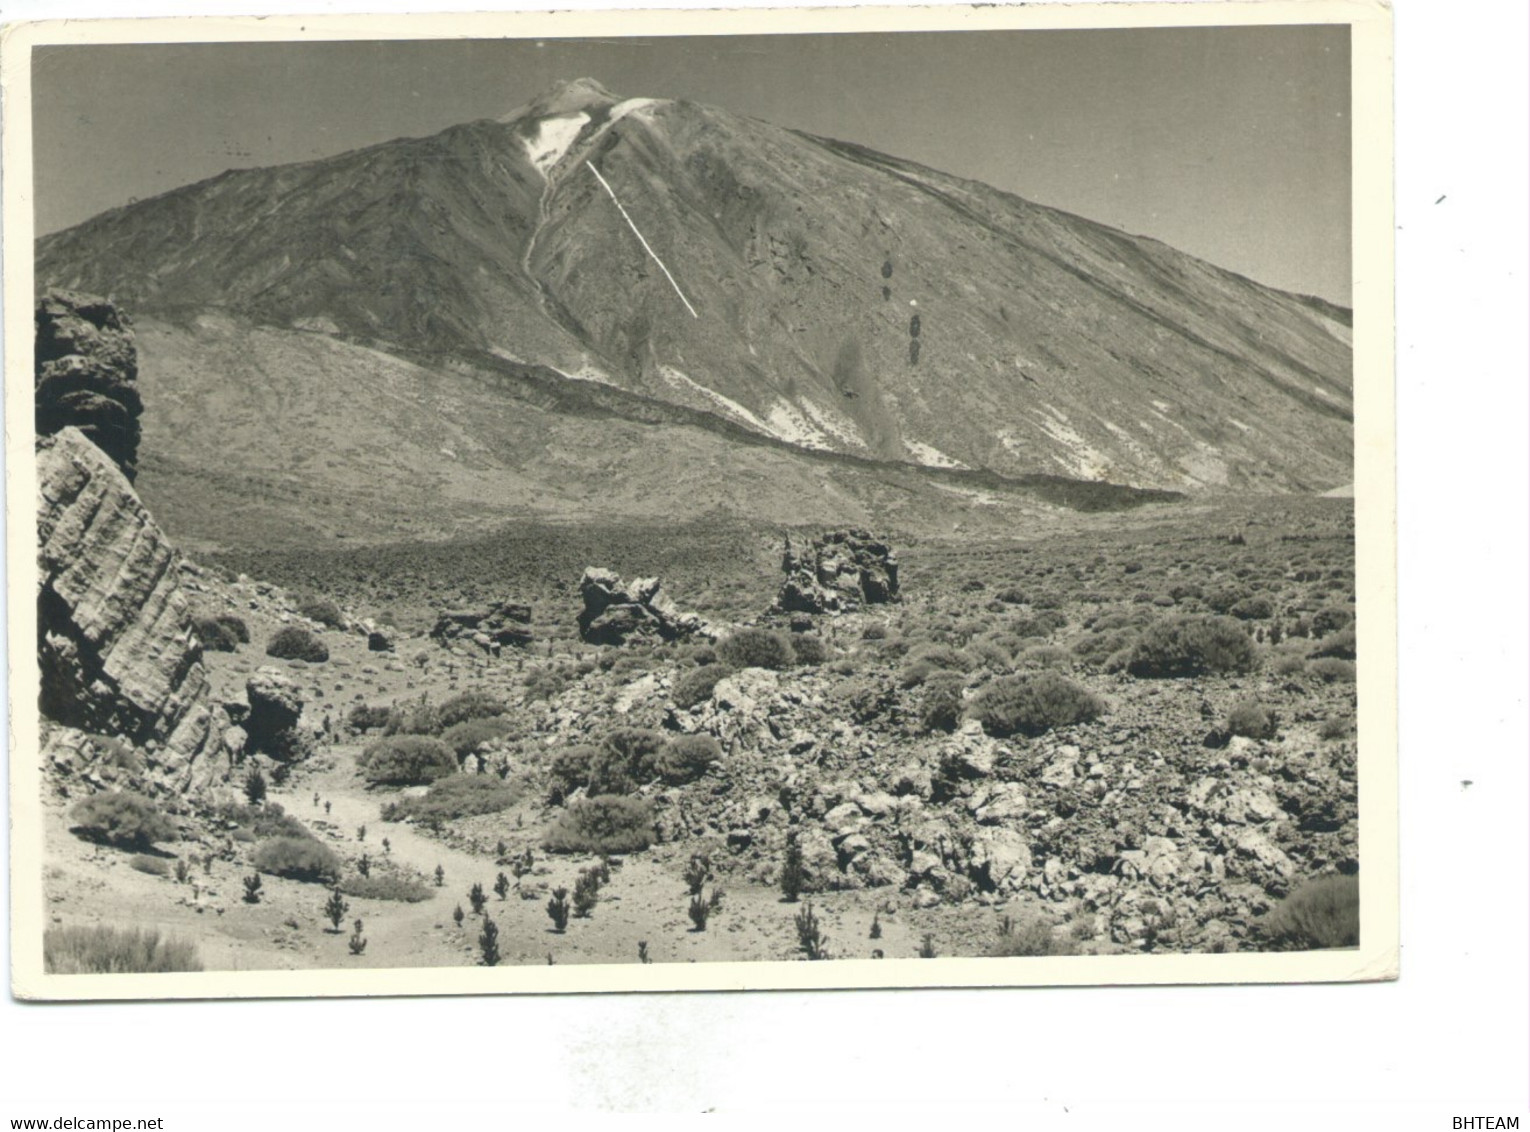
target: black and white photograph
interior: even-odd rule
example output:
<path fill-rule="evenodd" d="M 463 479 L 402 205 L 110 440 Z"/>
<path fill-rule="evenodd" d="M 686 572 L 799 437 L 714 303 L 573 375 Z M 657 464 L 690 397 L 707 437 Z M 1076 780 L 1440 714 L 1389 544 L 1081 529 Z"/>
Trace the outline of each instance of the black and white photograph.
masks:
<path fill-rule="evenodd" d="M 34 25 L 7 41 L 7 285 L 13 988 L 34 999 L 1375 980 L 1397 977 L 1396 683 L 1391 341 L 1389 11 L 1376 5 L 1312 3 L 1191 21 L 1172 4 L 1075 11 L 933 10 L 512 16 L 274 25 Z"/>

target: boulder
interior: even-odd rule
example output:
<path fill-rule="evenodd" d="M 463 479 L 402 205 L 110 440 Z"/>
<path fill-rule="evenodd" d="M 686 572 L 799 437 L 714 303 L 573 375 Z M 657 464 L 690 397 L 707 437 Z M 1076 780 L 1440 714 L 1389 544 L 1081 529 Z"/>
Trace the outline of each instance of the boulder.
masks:
<path fill-rule="evenodd" d="M 682 612 L 662 592 L 659 578 L 640 578 L 627 582 L 613 571 L 592 567 L 585 570 L 579 583 L 584 607 L 577 620 L 581 638 L 589 644 L 620 645 L 634 638 L 672 641 L 698 636 L 713 636 L 699 616 Z"/>
<path fill-rule="evenodd" d="M 246 750 L 267 754 L 279 759 L 292 759 L 306 753 L 306 746 L 298 728 L 304 705 L 304 699 L 298 684 L 280 671 L 271 667 L 262 667 L 246 681 L 246 689 L 249 711 L 243 727 L 246 733 Z"/>
<path fill-rule="evenodd" d="M 782 571 L 786 575 L 773 606 L 775 612 L 815 614 L 850 611 L 866 605 L 893 602 L 898 598 L 898 563 L 890 545 L 864 531 L 842 530 L 825 534 L 801 549 L 787 535 L 782 560 Z"/>
<path fill-rule="evenodd" d="M 38 440 L 38 562 L 37 623 L 40 675 L 39 710 L 49 719 L 90 732 L 119 736 L 146 750 L 148 780 L 179 791 L 202 789 L 227 776 L 230 758 L 221 738 L 230 721 L 213 700 L 187 600 L 180 586 L 179 557 L 138 498 L 119 466 L 78 429 L 70 426 Z"/>
<path fill-rule="evenodd" d="M 142 403 L 137 387 L 137 350 L 129 319 L 111 302 L 94 296 L 54 289 L 44 292 L 37 302 L 34 401 L 36 433 L 39 438 L 50 436 L 67 427 L 75 427 L 114 462 L 130 483 L 135 478 Z"/>

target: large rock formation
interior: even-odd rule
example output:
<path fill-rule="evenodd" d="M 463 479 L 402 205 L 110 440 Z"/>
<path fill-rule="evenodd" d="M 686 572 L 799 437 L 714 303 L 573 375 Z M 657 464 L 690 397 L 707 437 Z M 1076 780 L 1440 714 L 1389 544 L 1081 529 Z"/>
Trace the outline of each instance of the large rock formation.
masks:
<path fill-rule="evenodd" d="M 489 653 L 497 655 L 502 647 L 525 647 L 533 641 L 534 635 L 530 627 L 531 609 L 527 605 L 506 601 L 481 609 L 441 611 L 430 636 L 443 643 L 467 639 Z M 369 647 L 378 650 L 369 636 Z"/>
<path fill-rule="evenodd" d="M 37 436 L 45 437 L 73 425 L 116 463 L 130 482 L 135 478 L 142 402 L 137 389 L 137 349 L 128 318 L 108 300 L 68 291 L 50 289 L 41 296 L 36 306 L 35 419 Z"/>
<path fill-rule="evenodd" d="M 180 586 L 179 558 L 116 465 L 77 428 L 69 427 L 38 441 L 38 654 L 41 673 L 39 708 L 45 718 L 86 731 L 120 737 L 145 750 L 149 781 L 179 791 L 201 789 L 226 776 L 230 763 L 221 738 L 229 720 L 212 702 L 187 599 Z"/>
<path fill-rule="evenodd" d="M 781 567 L 786 576 L 774 604 L 775 611 L 814 613 L 851 611 L 863 605 L 891 602 L 898 598 L 898 563 L 890 545 L 863 531 L 845 530 L 829 533 L 815 540 L 805 549 L 799 550 L 787 535 Z"/>
<path fill-rule="evenodd" d="M 681 612 L 662 592 L 659 578 L 639 578 L 626 583 L 613 571 L 592 567 L 586 569 L 580 581 L 580 592 L 585 607 L 577 619 L 581 636 L 587 643 L 619 645 L 634 637 L 671 641 L 709 632 L 703 620 L 695 614 Z"/>

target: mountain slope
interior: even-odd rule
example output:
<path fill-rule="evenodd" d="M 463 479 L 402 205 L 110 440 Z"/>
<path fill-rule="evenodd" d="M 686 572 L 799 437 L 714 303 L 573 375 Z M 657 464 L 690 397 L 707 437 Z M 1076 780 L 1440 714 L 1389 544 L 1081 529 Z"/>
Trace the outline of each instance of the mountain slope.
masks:
<path fill-rule="evenodd" d="M 108 293 L 139 313 L 215 306 L 271 327 L 306 329 L 440 358 L 485 352 L 702 411 L 792 444 L 879 460 L 1104 479 L 1153 486 L 1316 491 L 1351 482 L 1352 375 L 1347 311 L 1265 287 L 1165 246 L 891 157 L 684 102 L 620 98 L 583 79 L 506 116 L 300 165 L 234 172 L 114 211 L 38 242 L 38 279 Z"/>

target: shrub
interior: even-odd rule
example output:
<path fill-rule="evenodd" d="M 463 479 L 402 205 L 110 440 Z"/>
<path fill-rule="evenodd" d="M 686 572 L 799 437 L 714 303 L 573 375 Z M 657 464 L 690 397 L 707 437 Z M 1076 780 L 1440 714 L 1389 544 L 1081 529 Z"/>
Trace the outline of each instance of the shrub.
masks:
<path fill-rule="evenodd" d="M 829 937 L 823 931 L 809 902 L 793 917 L 798 939 L 798 946 L 808 960 L 813 961 L 828 959 L 827 946 Z"/>
<path fill-rule="evenodd" d="M 258 806 L 265 798 L 267 794 L 267 782 L 258 766 L 253 768 L 245 781 L 243 789 L 247 799 L 252 806 Z"/>
<path fill-rule="evenodd" d="M 474 914 L 481 914 L 487 901 L 486 893 L 481 883 L 475 882 L 471 887 L 469 893 L 469 901 Z"/>
<path fill-rule="evenodd" d="M 1233 708 L 1228 717 L 1227 729 L 1234 735 L 1259 740 L 1266 740 L 1275 738 L 1278 725 L 1278 720 L 1274 712 L 1257 701 L 1244 701 Z"/>
<path fill-rule="evenodd" d="M 260 874 L 256 873 L 242 878 L 242 883 L 245 890 L 242 897 L 243 901 L 252 904 L 260 903 L 260 893 L 262 886 Z"/>
<path fill-rule="evenodd" d="M 488 775 L 455 774 L 437 780 L 423 797 L 399 799 L 389 810 L 389 820 L 399 821 L 408 818 L 427 824 L 434 824 L 470 816 L 499 812 L 515 804 L 519 797 L 519 791 L 496 776 Z"/>
<path fill-rule="evenodd" d="M 422 695 L 419 700 L 393 708 L 389 712 L 385 727 L 385 735 L 428 735 L 438 733 L 441 729 L 438 707 L 429 703 L 427 697 Z"/>
<path fill-rule="evenodd" d="M 1321 637 L 1352 626 L 1354 618 L 1347 610 L 1336 608 L 1327 608 L 1313 615 L 1311 619 L 1311 628 L 1314 636 Z"/>
<path fill-rule="evenodd" d="M 501 956 L 497 941 L 499 932 L 497 926 L 492 919 L 485 917 L 478 941 L 480 950 L 480 961 L 484 966 L 493 967 L 499 963 Z"/>
<path fill-rule="evenodd" d="M 1270 618 L 1273 614 L 1273 605 L 1268 599 L 1261 597 L 1249 597 L 1235 603 L 1226 611 L 1232 616 L 1240 620 L 1262 620 Z"/>
<path fill-rule="evenodd" d="M 584 870 L 577 876 L 573 897 L 573 913 L 576 918 L 588 918 L 597 904 L 600 885 L 598 874 L 590 870 Z"/>
<path fill-rule="evenodd" d="M 806 882 L 803 855 L 797 833 L 793 831 L 788 833 L 783 863 L 780 876 L 780 884 L 785 898 L 789 903 L 797 900 Z"/>
<path fill-rule="evenodd" d="M 1199 615 L 1172 618 L 1156 622 L 1145 630 L 1127 658 L 1127 670 L 1132 676 L 1153 678 L 1194 676 L 1206 673 L 1243 673 L 1253 670 L 1256 658 L 1254 644 L 1238 622 L 1221 616 Z"/>
<path fill-rule="evenodd" d="M 391 716 L 391 709 L 383 706 L 371 706 L 364 704 L 356 704 L 347 717 L 347 724 L 354 731 L 361 732 L 386 726 Z"/>
<path fill-rule="evenodd" d="M 338 605 L 331 598 L 313 597 L 300 602 L 297 607 L 297 612 L 306 618 L 332 628 L 341 629 L 346 626 L 346 620 Z"/>
<path fill-rule="evenodd" d="M 230 652 L 236 651 L 239 642 L 236 636 L 216 618 L 208 617 L 200 617 L 193 620 L 193 629 L 203 648 L 209 651 Z"/>
<path fill-rule="evenodd" d="M 312 834 L 302 822 L 286 813 L 280 803 L 269 803 L 263 806 L 228 804 L 217 807 L 217 815 L 226 821 L 235 823 L 239 828 L 236 832 L 246 832 L 254 839 L 283 836 L 311 838 Z"/>
<path fill-rule="evenodd" d="M 422 876 L 399 869 L 379 870 L 375 868 L 369 876 L 351 875 L 345 878 L 339 888 L 346 895 L 367 899 L 408 903 L 418 903 L 431 898 L 433 893 Z"/>
<path fill-rule="evenodd" d="M 1275 674 L 1283 676 L 1293 676 L 1306 671 L 1306 662 L 1301 656 L 1293 654 L 1286 654 L 1276 658 L 1272 665 L 1272 670 Z"/>
<path fill-rule="evenodd" d="M 340 889 L 336 887 L 331 892 L 323 908 L 324 915 L 331 921 L 333 929 L 338 933 L 341 921 L 349 910 L 349 904 L 344 898 Z"/>
<path fill-rule="evenodd" d="M 1068 950 L 1057 941 L 1050 926 L 1039 918 L 1028 919 L 1017 926 L 1010 917 L 1005 916 L 998 939 L 987 952 L 990 957 L 1043 956 L 1065 954 Z"/>
<path fill-rule="evenodd" d="M 722 664 L 713 663 L 703 665 L 688 672 L 675 683 L 671 697 L 677 707 L 688 709 L 710 698 L 717 683 L 731 674 L 732 669 Z"/>
<path fill-rule="evenodd" d="M 1346 682 L 1353 683 L 1356 678 L 1356 667 L 1353 661 L 1327 657 L 1310 661 L 1307 666 L 1308 672 L 1318 677 L 1326 683 Z"/>
<path fill-rule="evenodd" d="M 54 926 L 44 931 L 44 954 L 45 972 L 52 974 L 94 974 L 192 972 L 204 970 L 194 944 L 171 937 L 162 937 L 157 930 L 123 929 L 106 926 Z"/>
<path fill-rule="evenodd" d="M 695 931 L 702 932 L 706 930 L 707 921 L 711 910 L 708 902 L 698 891 L 691 896 L 688 907 L 688 914 L 694 926 Z"/>
<path fill-rule="evenodd" d="M 451 749 L 439 739 L 413 735 L 395 735 L 378 740 L 368 746 L 358 760 L 358 767 L 371 784 L 409 785 L 429 783 L 457 772 L 457 760 Z"/>
<path fill-rule="evenodd" d="M 623 796 L 600 795 L 574 801 L 544 834 L 543 847 L 552 853 L 628 853 L 648 848 L 654 841 L 653 809 L 649 801 Z"/>
<path fill-rule="evenodd" d="M 941 673 L 926 683 L 921 705 L 920 724 L 925 731 L 954 731 L 958 725 L 963 708 L 963 678 L 953 674 Z"/>
<path fill-rule="evenodd" d="M 671 785 L 683 785 L 702 777 L 713 762 L 721 760 L 722 751 L 716 739 L 709 735 L 697 734 L 678 736 L 670 740 L 653 759 L 653 769 L 665 783 Z"/>
<path fill-rule="evenodd" d="M 247 624 L 241 617 L 228 613 L 215 615 L 212 619 L 217 623 L 240 644 L 248 644 L 251 639 Z"/>
<path fill-rule="evenodd" d="M 568 889 L 561 886 L 554 889 L 545 910 L 553 922 L 555 931 L 561 933 L 566 929 L 571 910 L 568 900 Z"/>
<path fill-rule="evenodd" d="M 1347 738 L 1352 732 L 1354 728 L 1354 719 L 1347 716 L 1337 716 L 1327 720 L 1321 725 L 1319 733 L 1321 738 L 1325 740 L 1337 740 Z"/>
<path fill-rule="evenodd" d="M 563 750 L 554 755 L 549 765 L 549 772 L 561 794 L 565 796 L 589 783 L 591 765 L 599 755 L 598 749 L 589 745 L 576 745 Z"/>
<path fill-rule="evenodd" d="M 437 710 L 437 728 L 445 729 L 470 720 L 480 720 L 498 717 L 508 713 L 508 706 L 490 693 L 482 690 L 470 690 L 452 697 L 442 703 Z"/>
<path fill-rule="evenodd" d="M 1356 659 L 1356 635 L 1353 627 L 1346 627 L 1325 638 L 1320 646 L 1312 650 L 1311 656 L 1317 658 L 1334 658 L 1352 661 Z"/>
<path fill-rule="evenodd" d="M 1274 950 L 1303 950 L 1357 946 L 1359 942 L 1359 877 L 1331 874 L 1304 882 L 1266 915 L 1260 925 L 1260 933 Z"/>
<path fill-rule="evenodd" d="M 473 753 L 483 744 L 507 736 L 513 728 L 508 720 L 497 718 L 476 718 L 457 723 L 445 729 L 441 737 L 460 760 Z"/>
<path fill-rule="evenodd" d="M 126 848 L 149 849 L 154 843 L 178 840 L 178 830 L 151 800 L 132 792 L 99 793 L 83 800 L 73 808 L 70 815 L 76 833 L 87 839 Z"/>
<path fill-rule="evenodd" d="M 310 838 L 278 837 L 261 842 L 256 849 L 252 863 L 262 872 L 300 881 L 332 883 L 340 877 L 341 864 L 337 856 L 325 846 Z"/>
<path fill-rule="evenodd" d="M 328 648 L 308 630 L 297 626 L 286 626 L 277 632 L 268 643 L 266 650 L 267 655 L 281 659 L 298 659 L 313 663 L 328 661 Z"/>
<path fill-rule="evenodd" d="M 1018 733 L 1034 737 L 1056 727 L 1095 720 L 1103 711 L 1105 705 L 1098 697 L 1056 673 L 1044 671 L 1031 676 L 1001 677 L 980 690 L 974 701 L 971 712 L 990 736 L 1004 737 Z"/>
<path fill-rule="evenodd" d="M 164 858 L 142 854 L 138 854 L 129 859 L 129 863 L 132 868 L 140 872 L 159 877 L 168 877 L 170 873 L 170 865 Z"/>
<path fill-rule="evenodd" d="M 794 651 L 792 643 L 785 634 L 760 628 L 746 628 L 739 631 L 723 641 L 718 647 L 718 654 L 723 662 L 735 668 L 757 667 L 771 669 L 783 669 L 791 667 L 794 661 Z"/>
<path fill-rule="evenodd" d="M 820 636 L 809 634 L 798 634 L 791 639 L 791 645 L 797 666 L 816 666 L 825 663 L 829 658 L 829 648 Z"/>

